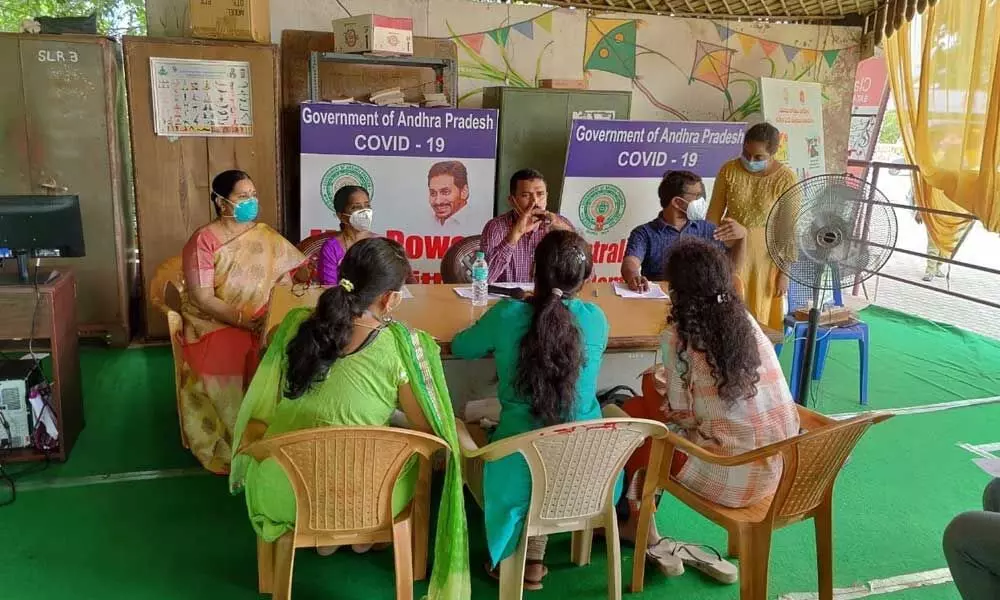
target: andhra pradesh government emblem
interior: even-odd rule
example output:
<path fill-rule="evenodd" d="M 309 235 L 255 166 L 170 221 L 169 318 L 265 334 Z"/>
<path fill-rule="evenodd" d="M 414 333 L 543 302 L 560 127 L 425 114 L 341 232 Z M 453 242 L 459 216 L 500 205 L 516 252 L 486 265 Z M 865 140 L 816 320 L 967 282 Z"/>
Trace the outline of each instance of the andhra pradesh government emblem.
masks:
<path fill-rule="evenodd" d="M 346 185 L 356 185 L 364 188 L 368 193 L 370 198 L 374 198 L 374 190 L 372 178 L 362 167 L 351 163 L 339 163 L 329 168 L 322 178 L 320 185 L 320 191 L 323 202 L 332 212 L 336 212 L 333 201 L 335 192 Z"/>
<path fill-rule="evenodd" d="M 617 225 L 624 215 L 626 204 L 625 194 L 617 186 L 609 184 L 601 184 L 592 188 L 583 195 L 579 205 L 579 216 L 581 224 L 592 233 L 603 233 Z"/>

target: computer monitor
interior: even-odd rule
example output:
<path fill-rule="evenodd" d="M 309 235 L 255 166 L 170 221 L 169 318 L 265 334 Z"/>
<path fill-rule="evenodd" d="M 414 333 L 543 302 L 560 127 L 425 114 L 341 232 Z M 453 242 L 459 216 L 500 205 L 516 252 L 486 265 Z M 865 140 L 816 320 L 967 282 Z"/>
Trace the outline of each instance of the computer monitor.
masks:
<path fill-rule="evenodd" d="M 0 258 L 17 258 L 19 281 L 28 282 L 28 263 L 30 258 L 60 258 L 85 256 L 85 248 L 79 201 L 79 197 L 75 195 L 0 195 Z"/>

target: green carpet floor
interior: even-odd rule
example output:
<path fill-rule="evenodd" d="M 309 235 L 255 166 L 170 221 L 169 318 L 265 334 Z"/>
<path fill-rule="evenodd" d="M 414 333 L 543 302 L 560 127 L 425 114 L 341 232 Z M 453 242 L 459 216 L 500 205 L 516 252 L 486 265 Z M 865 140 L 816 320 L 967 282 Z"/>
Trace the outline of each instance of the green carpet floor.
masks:
<path fill-rule="evenodd" d="M 932 322 L 875 306 L 862 311 L 861 317 L 870 327 L 870 350 L 869 404 L 872 410 L 916 406 L 966 399 L 1000 396 L 1000 341 L 950 326 Z M 828 414 L 852 412 L 859 410 L 859 366 L 858 343 L 848 341 L 832 341 L 824 377 L 817 385 L 810 406 Z M 789 373 L 793 348 L 788 344 L 781 354 L 783 368 Z"/>
<path fill-rule="evenodd" d="M 223 478 L 193 475 L 176 478 L 19 492 L 16 503 L 0 509 L 0 586 L 4 598 L 236 599 L 257 597 L 254 542 L 242 498 L 229 496 Z M 945 566 L 940 547 L 941 532 L 954 514 L 978 507 L 987 478 L 955 444 L 998 442 L 999 404 L 897 417 L 869 431 L 840 477 L 835 493 L 835 583 L 837 587 Z M 120 350 L 85 349 L 82 358 L 87 425 L 69 462 L 21 478 L 25 486 L 86 475 L 197 466 L 179 444 L 169 349 Z M 880 309 L 868 309 L 863 315 L 872 328 L 871 407 L 898 407 L 1000 395 L 1000 343 Z M 297 599 L 387 598 L 393 590 L 391 551 L 359 556 L 344 551 L 326 559 L 302 550 L 296 557 L 294 595 Z M 568 537 L 555 537 L 547 558 L 551 571 L 542 591 L 528 594 L 526 598 L 606 598 L 606 565 L 603 545 L 595 541 L 594 563 L 582 568 L 570 566 Z M 776 534 L 771 555 L 771 595 L 816 590 L 813 529 L 801 523 Z M 836 341 L 817 396 L 820 409 L 829 413 L 857 411 L 857 345 Z M 738 588 L 718 586 L 693 572 L 669 581 L 649 569 L 645 593 L 634 598 L 733 599 Z M 719 529 L 668 497 L 656 516 L 662 533 L 725 548 L 725 537 Z M 470 507 L 474 598 L 496 598 L 496 585 L 478 568 L 486 556 L 480 516 Z M 890 600 L 959 599 L 953 585 L 944 585 L 887 595 Z M 625 549 L 622 568 L 627 582 L 632 563 L 631 550 Z"/>

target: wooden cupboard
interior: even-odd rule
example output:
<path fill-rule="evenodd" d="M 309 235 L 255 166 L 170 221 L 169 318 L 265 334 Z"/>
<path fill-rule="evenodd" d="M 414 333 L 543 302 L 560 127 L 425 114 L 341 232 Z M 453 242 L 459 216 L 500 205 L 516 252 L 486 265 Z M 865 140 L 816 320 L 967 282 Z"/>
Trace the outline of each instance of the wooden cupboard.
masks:
<path fill-rule="evenodd" d="M 236 167 L 248 172 L 254 181 L 260 201 L 259 221 L 283 231 L 278 134 L 278 53 L 275 45 L 165 38 L 126 37 L 124 41 L 125 70 L 129 96 L 128 104 L 133 154 L 141 281 L 148 283 L 161 263 L 180 254 L 185 243 L 196 230 L 214 218 L 210 195 L 211 180 L 219 172 Z M 150 63 L 152 57 L 206 60 L 244 61 L 249 63 L 253 127 L 251 137 L 172 137 L 156 135 L 153 120 Z M 144 297 L 141 314 L 144 334 L 152 338 L 165 338 L 168 334 L 166 318 Z"/>
<path fill-rule="evenodd" d="M 119 44 L 101 36 L 0 34 L 0 194 L 75 194 L 80 198 L 86 253 L 84 258 L 44 259 L 43 268 L 73 271 L 77 282 L 77 319 L 81 334 L 89 336 L 108 336 L 115 345 L 126 345 L 130 337 L 129 300 L 134 279 L 134 254 L 135 244 L 128 161 L 124 87 L 121 75 L 121 54 Z"/>

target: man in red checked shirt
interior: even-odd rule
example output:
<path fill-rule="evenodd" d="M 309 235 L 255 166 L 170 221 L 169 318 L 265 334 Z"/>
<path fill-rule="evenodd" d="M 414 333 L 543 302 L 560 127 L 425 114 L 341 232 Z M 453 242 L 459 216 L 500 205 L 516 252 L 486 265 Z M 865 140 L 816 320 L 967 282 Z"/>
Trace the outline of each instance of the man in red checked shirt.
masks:
<path fill-rule="evenodd" d="M 485 254 L 489 269 L 489 282 L 529 283 L 533 281 L 534 250 L 550 230 L 573 230 L 572 226 L 566 219 L 547 210 L 547 187 L 543 175 L 534 169 L 522 169 L 513 174 L 510 180 L 510 202 L 514 209 L 487 222 L 482 234 L 481 249 Z"/>

